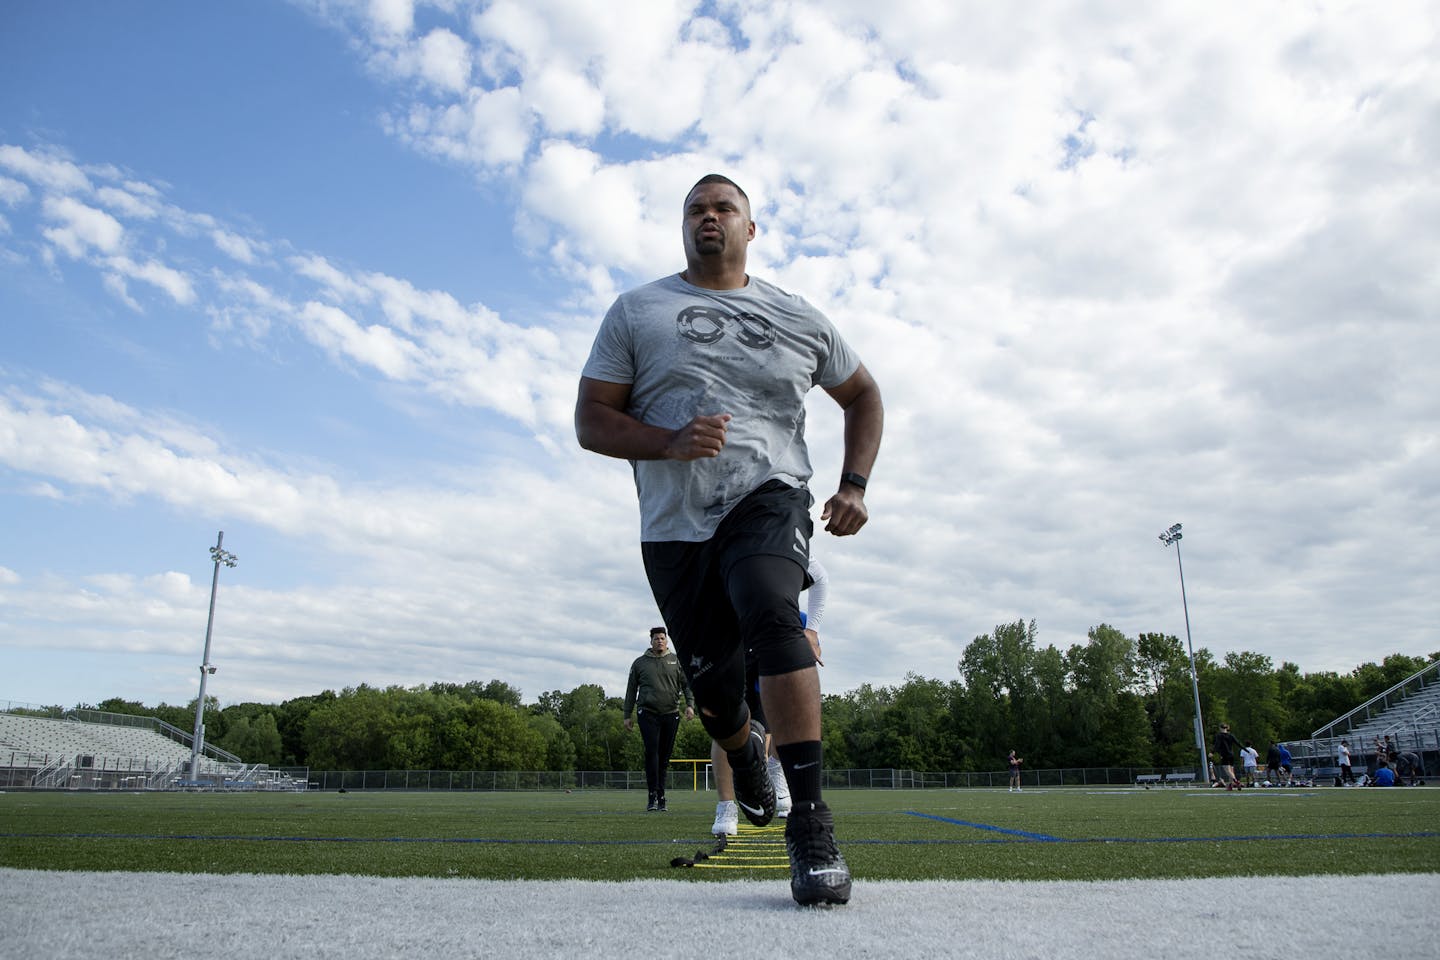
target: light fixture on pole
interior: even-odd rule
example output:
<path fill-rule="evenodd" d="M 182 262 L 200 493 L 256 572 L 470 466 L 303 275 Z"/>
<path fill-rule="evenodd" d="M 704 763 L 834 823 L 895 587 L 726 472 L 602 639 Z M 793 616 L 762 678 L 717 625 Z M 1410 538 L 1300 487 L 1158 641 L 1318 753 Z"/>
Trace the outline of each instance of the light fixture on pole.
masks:
<path fill-rule="evenodd" d="M 1205 783 L 1209 781 L 1209 768 L 1199 693 L 1197 672 L 1188 616 L 1188 601 L 1186 597 L 1179 541 L 1183 538 L 1181 523 L 1175 523 L 1159 535 L 1159 539 L 1167 546 L 1174 544 L 1176 550 L 1182 594 L 1182 605 L 1184 612 L 1195 715 L 1194 724 L 1196 744 L 1200 754 L 1200 776 Z"/>
<path fill-rule="evenodd" d="M 192 752 L 190 768 L 190 780 L 198 780 L 200 756 L 204 745 L 204 730 L 203 715 L 205 703 L 207 677 L 215 673 L 215 668 L 209 661 L 219 572 L 222 564 L 234 568 L 239 560 L 236 556 L 222 549 L 224 531 L 219 531 L 216 546 L 209 548 L 214 567 L 203 655 L 200 671 L 199 695 L 197 701 L 194 732 L 192 738 Z"/>

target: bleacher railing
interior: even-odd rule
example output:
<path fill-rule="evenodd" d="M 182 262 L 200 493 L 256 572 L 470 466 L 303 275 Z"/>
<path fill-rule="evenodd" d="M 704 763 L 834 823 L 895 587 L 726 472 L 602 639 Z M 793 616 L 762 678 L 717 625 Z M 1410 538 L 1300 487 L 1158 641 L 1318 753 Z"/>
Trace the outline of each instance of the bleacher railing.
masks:
<path fill-rule="evenodd" d="M 1440 680 L 1440 658 L 1419 671 L 1326 725 L 1312 732 L 1309 740 L 1320 740 L 1333 739 L 1336 743 L 1353 729 L 1373 716 L 1388 710 Z M 1363 714 L 1364 720 L 1357 722 L 1356 718 Z"/>

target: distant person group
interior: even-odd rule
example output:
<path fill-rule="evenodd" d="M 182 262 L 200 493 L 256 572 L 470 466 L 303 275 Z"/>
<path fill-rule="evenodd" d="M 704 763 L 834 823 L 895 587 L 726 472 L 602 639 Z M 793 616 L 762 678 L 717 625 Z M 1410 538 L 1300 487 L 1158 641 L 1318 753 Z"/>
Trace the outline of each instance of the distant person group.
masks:
<path fill-rule="evenodd" d="M 1263 776 L 1260 771 L 1259 754 L 1251 741 L 1242 742 L 1232 733 L 1229 723 L 1221 723 L 1213 739 L 1209 777 L 1211 786 L 1232 791 L 1252 787 L 1311 786 L 1311 780 L 1297 780 L 1293 774 L 1293 755 L 1283 743 L 1271 743 L 1266 752 Z M 1338 771 L 1334 778 L 1334 786 L 1381 786 L 1424 785 L 1424 768 L 1421 756 L 1414 751 L 1398 749 L 1391 736 L 1375 737 L 1372 748 L 1375 759 L 1371 770 L 1357 777 L 1350 741 L 1341 739 L 1336 746 L 1335 760 Z"/>
<path fill-rule="evenodd" d="M 1375 766 L 1372 772 L 1366 774 L 1360 782 L 1363 786 L 1387 787 L 1396 786 L 1424 786 L 1424 774 L 1423 761 L 1417 752 L 1398 748 L 1389 734 L 1382 738 L 1377 736 L 1374 741 Z M 1341 744 L 1348 758 L 1348 743 L 1342 740 Z M 1347 782 L 1355 783 L 1352 771 Z M 1338 786 L 1342 778 L 1337 778 Z"/>
<path fill-rule="evenodd" d="M 1292 755 L 1284 743 L 1272 742 L 1266 752 L 1263 778 L 1260 772 L 1259 753 L 1252 741 L 1241 742 L 1232 732 L 1229 723 L 1221 723 L 1212 743 L 1213 756 L 1208 777 L 1212 787 L 1222 787 L 1229 791 L 1260 786 L 1289 786 L 1294 784 Z M 1241 773 L 1235 772 L 1237 757 L 1240 761 Z"/>

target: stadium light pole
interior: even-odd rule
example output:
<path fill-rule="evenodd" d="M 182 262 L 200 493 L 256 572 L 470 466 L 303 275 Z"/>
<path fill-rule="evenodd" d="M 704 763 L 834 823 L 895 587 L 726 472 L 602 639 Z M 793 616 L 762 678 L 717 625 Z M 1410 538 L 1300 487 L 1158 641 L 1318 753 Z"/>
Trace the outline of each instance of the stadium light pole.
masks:
<path fill-rule="evenodd" d="M 1182 593 L 1182 601 L 1189 654 L 1189 661 L 1195 712 L 1195 735 L 1201 763 L 1200 776 L 1207 783 L 1209 778 L 1209 768 L 1198 687 L 1198 678 L 1188 615 L 1188 603 L 1185 590 L 1179 540 L 1183 539 L 1182 524 L 1177 522 L 1160 534 L 1159 538 L 1164 545 L 1175 545 Z"/>
<path fill-rule="evenodd" d="M 221 565 L 234 568 L 239 560 L 235 555 L 222 549 L 223 541 L 223 531 L 218 531 L 216 546 L 209 548 L 214 567 L 202 662 L 200 666 L 199 696 L 197 701 L 194 732 L 192 738 L 192 752 L 190 768 L 190 780 L 198 780 L 200 755 L 203 749 L 204 727 L 203 719 L 207 678 L 216 671 L 209 661 L 219 572 Z"/>

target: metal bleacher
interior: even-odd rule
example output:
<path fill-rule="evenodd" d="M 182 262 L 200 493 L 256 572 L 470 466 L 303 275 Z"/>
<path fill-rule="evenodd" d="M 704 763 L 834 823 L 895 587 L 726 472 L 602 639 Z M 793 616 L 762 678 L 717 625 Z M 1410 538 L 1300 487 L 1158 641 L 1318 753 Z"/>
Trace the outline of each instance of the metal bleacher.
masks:
<path fill-rule="evenodd" d="M 1427 770 L 1440 761 L 1440 660 L 1436 660 L 1421 670 L 1342 716 L 1313 732 L 1309 738 L 1286 743 L 1297 763 L 1331 775 L 1340 742 L 1348 741 L 1357 774 L 1375 753 L 1375 743 L 1389 739 L 1395 750 L 1412 752 L 1424 759 Z"/>
<path fill-rule="evenodd" d="M 147 790 L 199 789 L 304 789 L 302 785 L 263 764 L 247 764 L 231 753 L 206 745 L 197 770 L 192 771 L 189 735 L 155 718 L 109 714 L 98 711 L 77 711 L 63 717 L 34 715 L 40 711 L 0 711 L 0 787 L 43 789 L 124 789 Z"/>

